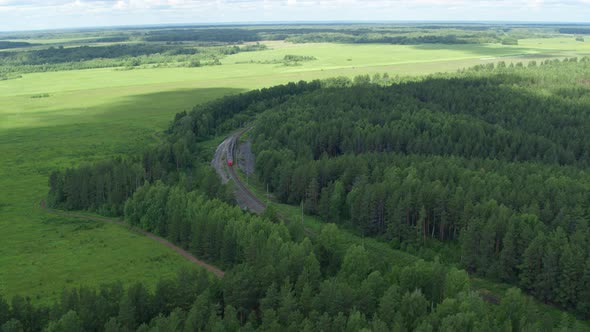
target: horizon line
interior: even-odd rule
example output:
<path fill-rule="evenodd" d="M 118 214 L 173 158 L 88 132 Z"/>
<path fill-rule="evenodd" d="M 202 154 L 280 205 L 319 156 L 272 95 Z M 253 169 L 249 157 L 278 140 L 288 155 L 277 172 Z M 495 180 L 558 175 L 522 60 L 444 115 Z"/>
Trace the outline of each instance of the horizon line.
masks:
<path fill-rule="evenodd" d="M 117 29 L 140 29 L 155 28 L 178 27 L 193 28 L 239 26 L 257 26 L 280 25 L 288 26 L 291 25 L 329 25 L 346 24 L 350 25 L 373 24 L 452 24 L 479 25 L 539 25 L 553 26 L 568 25 L 590 25 L 590 21 L 586 22 L 579 22 L 573 21 L 569 22 L 561 21 L 528 21 L 524 20 L 514 21 L 490 20 L 326 20 L 316 21 L 295 20 L 291 21 L 245 21 L 221 22 L 183 23 L 153 23 L 143 24 L 90 26 L 80 27 L 49 28 L 14 30 L 0 30 L 0 33 L 44 32 L 67 31 L 83 31 L 94 30 Z"/>

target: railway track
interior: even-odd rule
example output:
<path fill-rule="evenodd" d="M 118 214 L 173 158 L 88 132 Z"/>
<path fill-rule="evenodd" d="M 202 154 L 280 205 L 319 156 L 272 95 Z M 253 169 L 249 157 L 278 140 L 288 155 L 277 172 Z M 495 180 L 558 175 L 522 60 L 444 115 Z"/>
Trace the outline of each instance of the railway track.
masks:
<path fill-rule="evenodd" d="M 229 166 L 226 162 L 225 166 L 228 172 L 231 179 L 233 180 L 237 187 L 236 189 L 244 205 L 246 205 L 249 210 L 258 214 L 263 213 L 267 206 L 264 202 L 263 202 L 253 193 L 245 186 L 239 177 L 235 169 L 238 165 L 238 161 L 236 149 L 237 144 L 239 137 L 252 128 L 247 128 L 240 131 L 231 136 L 228 148 L 229 149 L 228 154 L 232 156 L 234 162 L 233 166 Z"/>
<path fill-rule="evenodd" d="M 237 157 L 237 148 L 239 139 L 243 134 L 252 129 L 252 127 L 247 127 L 231 135 L 219 145 L 214 158 L 212 164 L 225 182 L 231 179 L 235 184 L 234 191 L 236 199 L 241 207 L 257 214 L 263 213 L 267 206 L 264 202 L 257 197 L 241 180 L 235 169 L 239 164 L 239 160 Z M 305 235 L 313 238 L 316 234 L 310 229 L 304 228 Z M 289 220 L 282 215 L 278 214 L 279 219 L 288 224 Z M 233 165 L 229 166 L 227 160 L 231 160 Z M 226 162 L 222 162 L 224 154 L 226 157 Z"/>

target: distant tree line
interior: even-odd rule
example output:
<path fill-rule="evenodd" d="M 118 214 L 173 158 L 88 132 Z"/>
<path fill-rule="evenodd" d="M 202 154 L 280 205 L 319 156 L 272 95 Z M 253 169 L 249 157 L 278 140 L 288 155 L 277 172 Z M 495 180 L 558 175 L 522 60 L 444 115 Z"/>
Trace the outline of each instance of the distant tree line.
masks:
<path fill-rule="evenodd" d="M 287 41 L 295 43 L 320 43 L 324 42 L 366 44 L 371 43 L 379 43 L 403 45 L 432 44 L 464 44 L 473 43 L 473 40 L 458 37 L 454 35 L 427 35 L 411 37 L 407 36 L 391 35 L 375 33 L 360 35 L 351 35 L 335 32 L 337 33 L 314 33 L 298 35 L 287 38 Z"/>
<path fill-rule="evenodd" d="M 124 35 L 118 36 L 114 35 L 116 36 L 97 37 L 99 38 L 84 39 L 84 43 L 117 43 L 129 41 L 130 37 L 131 36 Z"/>
<path fill-rule="evenodd" d="M 186 41 L 232 43 L 236 43 L 269 40 L 284 40 L 297 43 L 318 42 L 357 43 L 381 43 L 409 45 L 434 43 L 447 44 L 457 44 L 501 42 L 496 31 L 498 27 L 490 26 L 410 26 L 362 26 L 354 27 L 334 26 L 314 26 L 282 27 L 250 27 L 228 28 L 190 28 L 148 31 L 142 38 L 146 41 Z M 503 33 L 511 33 L 511 29 L 507 28 Z"/>
<path fill-rule="evenodd" d="M 224 28 L 215 29 L 209 28 L 204 29 L 183 29 L 157 30 L 151 31 L 146 33 L 143 39 L 150 42 L 157 41 L 188 41 L 211 42 L 224 42 L 228 43 L 249 42 L 261 41 L 262 40 L 256 31 L 248 29 Z"/>
<path fill-rule="evenodd" d="M 143 44 L 120 44 L 104 46 L 85 46 L 65 47 L 61 46 L 42 49 L 0 52 L 0 76 L 12 77 L 18 73 L 43 72 L 49 71 L 115 67 L 124 67 L 129 70 L 142 65 L 162 66 L 166 65 L 195 67 L 220 64 L 219 58 L 226 55 L 267 49 L 265 45 L 261 44 L 238 46 L 219 46 L 197 47 L 180 43 L 145 43 Z"/>
<path fill-rule="evenodd" d="M 268 48 L 265 44 L 261 44 L 257 42 L 258 43 L 252 44 L 250 44 L 241 46 L 235 45 L 227 47 L 221 49 L 221 53 L 225 55 L 229 55 L 236 54 L 242 52 L 250 52 L 264 50 L 268 49 Z"/>
<path fill-rule="evenodd" d="M 198 49 L 179 46 L 173 46 L 153 44 L 116 44 L 118 45 L 100 46 L 60 47 L 50 47 L 46 49 L 28 51 L 24 52 L 4 52 L 0 53 L 0 61 L 10 64 L 21 65 L 30 65 L 51 64 L 75 62 L 102 58 L 105 59 L 111 59 L 123 57 L 135 57 L 143 55 L 156 54 L 177 55 L 198 53 Z"/>
<path fill-rule="evenodd" d="M 558 29 L 559 33 L 566 34 L 579 34 L 586 35 L 590 34 L 590 28 L 586 27 L 572 27 L 568 28 L 560 28 Z"/>
<path fill-rule="evenodd" d="M 34 44 L 26 42 L 3 41 L 0 41 L 0 49 L 4 49 L 21 48 L 34 46 L 37 44 Z"/>

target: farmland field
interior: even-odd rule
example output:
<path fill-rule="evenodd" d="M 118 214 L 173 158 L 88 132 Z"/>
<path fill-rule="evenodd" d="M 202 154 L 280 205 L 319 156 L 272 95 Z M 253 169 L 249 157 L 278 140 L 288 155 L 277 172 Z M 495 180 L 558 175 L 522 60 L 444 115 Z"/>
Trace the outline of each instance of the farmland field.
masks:
<path fill-rule="evenodd" d="M 51 170 L 76 166 L 81 163 L 132 152 L 158 140 L 158 133 L 164 129 L 176 113 L 221 96 L 255 88 L 270 86 L 291 81 L 387 72 L 391 76 L 419 75 L 443 71 L 451 71 L 474 65 L 499 61 L 513 62 L 545 59 L 549 57 L 581 56 L 590 55 L 590 42 L 576 42 L 573 38 L 521 39 L 518 46 L 486 45 L 409 45 L 293 44 L 282 42 L 266 42 L 268 50 L 240 53 L 221 58 L 222 65 L 193 68 L 143 68 L 130 70 L 107 68 L 23 74 L 22 78 L 0 81 L 0 238 L 0 292 L 9 297 L 15 294 L 26 294 L 50 299 L 58 296 L 62 286 L 85 285 L 120 280 L 126 283 L 141 279 L 152 286 L 159 277 L 174 274 L 180 266 L 189 266 L 180 256 L 165 248 L 120 226 L 86 222 L 82 223 L 46 214 L 37 206 L 47 193 L 47 177 Z M 289 67 L 280 62 L 289 54 L 316 58 Z"/>

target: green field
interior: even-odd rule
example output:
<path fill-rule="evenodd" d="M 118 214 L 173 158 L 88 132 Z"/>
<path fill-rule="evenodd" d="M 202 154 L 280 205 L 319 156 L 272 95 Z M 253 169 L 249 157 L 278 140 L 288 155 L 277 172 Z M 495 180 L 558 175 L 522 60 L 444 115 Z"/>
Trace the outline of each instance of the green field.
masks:
<path fill-rule="evenodd" d="M 146 95 L 117 101 L 100 98 L 105 103 L 89 107 L 72 107 L 75 103 L 82 104 L 92 90 L 84 90 L 74 94 L 77 99 L 68 94 L 60 98 L 66 107 L 60 108 L 49 98 L 27 100 L 47 103 L 42 106 L 17 102 L 19 97 L 3 97 L 3 101 L 12 100 L 12 106 L 3 106 L 0 137 L 2 155 L 0 205 L 0 232 L 3 244 L 0 249 L 0 291 L 9 296 L 17 293 L 42 296 L 49 299 L 65 285 L 91 284 L 119 280 L 127 281 L 144 280 L 153 285 L 161 276 L 174 275 L 180 266 L 190 266 L 185 260 L 171 250 L 144 237 L 131 232 L 122 226 L 67 220 L 46 213 L 37 206 L 47 191 L 47 175 L 50 169 L 71 167 L 81 162 L 105 158 L 114 154 L 128 153 L 156 140 L 155 134 L 163 128 L 176 111 L 234 91 L 226 89 L 207 89 Z M 17 118 L 8 118 L 4 111 L 22 109 Z"/>
<path fill-rule="evenodd" d="M 497 61 L 524 61 L 556 56 L 590 55 L 590 42 L 576 42 L 571 38 L 520 40 L 520 46 L 478 45 L 428 45 L 422 46 L 318 44 L 288 44 L 281 42 L 269 42 L 270 50 L 236 54 L 221 59 L 223 65 L 197 68 L 148 68 L 131 70 L 101 69 L 25 74 L 19 79 L 0 81 L 0 224 L 0 292 L 9 297 L 17 293 L 53 298 L 63 286 L 98 283 L 119 280 L 129 283 L 135 280 L 142 280 L 152 284 L 160 277 L 174 274 L 180 266 L 189 264 L 172 251 L 120 226 L 70 220 L 49 215 L 37 208 L 47 191 L 47 176 L 51 170 L 67 168 L 85 162 L 136 151 L 158 139 L 158 132 L 165 128 L 176 112 L 189 109 L 194 105 L 230 93 L 297 80 L 387 72 L 391 75 L 413 75 L 454 70 L 468 66 Z M 312 56 L 318 59 L 295 66 L 256 63 L 280 60 L 286 55 Z"/>
<path fill-rule="evenodd" d="M 253 53 L 241 53 L 227 57 L 223 63 L 242 63 L 250 61 L 266 61 L 280 59 L 287 55 L 315 56 L 317 60 L 304 63 L 299 66 L 283 68 L 283 72 L 294 72 L 319 70 L 352 69 L 359 67 L 391 67 L 393 73 L 408 74 L 426 73 L 439 70 L 445 70 L 464 67 L 465 63 L 486 62 L 504 60 L 498 58 L 505 57 L 507 61 L 524 60 L 537 57 L 542 58 L 549 56 L 573 56 L 582 54 L 590 55 L 590 42 L 577 42 L 572 38 L 555 38 L 551 39 L 529 39 L 521 40 L 517 46 L 508 46 L 493 44 L 442 45 L 438 44 L 420 45 L 348 44 L 293 44 L 281 42 L 269 42 L 270 50 Z M 426 69 L 420 68 L 422 64 L 434 63 L 438 64 L 438 69 L 433 69 L 429 65 Z M 409 64 L 413 66 L 403 66 Z M 394 69 L 399 66 L 399 70 Z"/>

